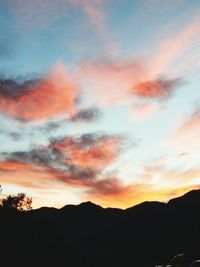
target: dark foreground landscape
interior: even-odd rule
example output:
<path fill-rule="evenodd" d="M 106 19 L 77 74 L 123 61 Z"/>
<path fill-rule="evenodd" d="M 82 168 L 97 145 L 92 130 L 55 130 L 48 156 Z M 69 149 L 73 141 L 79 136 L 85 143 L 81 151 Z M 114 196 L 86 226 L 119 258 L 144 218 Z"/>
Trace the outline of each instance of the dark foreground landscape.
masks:
<path fill-rule="evenodd" d="M 115 209 L 104 209 L 90 202 L 83 203 L 77 206 L 72 205 L 68 205 L 60 209 L 50 208 L 42 208 L 35 210 L 24 212 L 19 212 L 2 208 L 0 210 L 1 248 L 1 260 L 2 266 L 48 266 L 91 267 L 149 267 L 165 263 L 176 254 L 183 253 L 185 254 L 187 262 L 200 258 L 200 190 L 196 190 L 188 193 L 181 197 L 170 200 L 167 204 L 158 202 L 146 202 L 125 210 Z"/>

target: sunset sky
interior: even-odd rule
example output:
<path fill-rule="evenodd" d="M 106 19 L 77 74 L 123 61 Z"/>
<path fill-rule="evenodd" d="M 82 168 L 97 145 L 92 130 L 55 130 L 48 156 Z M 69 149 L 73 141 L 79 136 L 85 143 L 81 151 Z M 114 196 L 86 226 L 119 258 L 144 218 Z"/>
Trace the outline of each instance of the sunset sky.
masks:
<path fill-rule="evenodd" d="M 193 189 L 200 188 L 200 0 L 32 0 L 0 0 L 0 181 L 5 195 L 23 192 L 32 197 L 34 207 L 47 206 L 61 207 L 67 204 L 75 204 L 89 200 L 106 207 L 118 207 L 125 208 L 147 200 L 165 201 Z"/>

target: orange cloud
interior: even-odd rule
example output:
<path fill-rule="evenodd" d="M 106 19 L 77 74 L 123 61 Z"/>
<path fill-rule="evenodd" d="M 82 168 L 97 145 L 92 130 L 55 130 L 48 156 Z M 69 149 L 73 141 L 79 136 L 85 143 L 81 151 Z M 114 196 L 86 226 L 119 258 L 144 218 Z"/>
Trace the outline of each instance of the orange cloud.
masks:
<path fill-rule="evenodd" d="M 56 179 L 46 171 L 43 167 L 35 165 L 36 164 L 30 164 L 22 162 L 18 162 L 11 160 L 5 160 L 7 161 L 0 162 L 0 167 L 1 183 L 4 184 L 12 184 L 19 185 L 23 186 L 27 188 L 33 188 L 38 189 L 36 188 L 44 189 L 48 188 L 48 181 L 51 181 Z"/>
<path fill-rule="evenodd" d="M 16 177 L 21 174 L 23 177 L 27 174 L 27 184 L 30 177 L 33 177 L 35 170 L 36 180 L 40 181 L 41 176 L 44 175 L 44 179 L 42 181 L 48 180 L 53 180 L 77 187 L 90 190 L 100 190 L 103 194 L 109 191 L 114 190 L 119 187 L 118 182 L 116 179 L 105 178 L 103 172 L 117 157 L 121 149 L 123 140 L 122 137 L 117 136 L 113 136 L 93 134 L 86 134 L 81 136 L 67 137 L 60 140 L 52 141 L 50 145 L 46 147 L 42 147 L 23 152 L 16 152 L 5 155 L 6 160 L 0 163 L 0 172 L 4 175 L 8 175 Z M 24 178 L 22 182 L 20 178 L 18 183 L 24 182 Z M 114 188 L 110 188 L 112 184 Z"/>
<path fill-rule="evenodd" d="M 19 118 L 25 120 L 45 120 L 56 116 L 64 113 L 69 115 L 74 113 L 76 109 L 75 106 L 75 102 L 78 95 L 78 90 L 72 81 L 64 65 L 60 64 L 53 69 L 51 74 L 47 75 L 45 79 L 34 84 L 29 87 L 16 97 L 7 97 L 4 95 L 0 95 L 0 112 L 8 114 L 15 118 Z"/>
<path fill-rule="evenodd" d="M 73 138 L 65 138 L 65 139 L 55 143 L 53 146 L 60 152 L 64 155 L 64 163 L 70 164 L 77 165 L 84 168 L 101 169 L 112 163 L 119 151 L 122 140 L 122 138 L 118 137 L 111 137 L 103 136 L 102 138 L 92 139 L 87 138 L 81 140 L 81 143 Z"/>
<path fill-rule="evenodd" d="M 153 80 L 142 82 L 137 83 L 132 89 L 132 92 L 138 97 L 154 99 L 158 98 L 169 97 L 175 89 L 176 89 L 180 82 L 180 79 L 169 79 L 167 80 L 163 79 L 159 79 L 157 80 Z"/>

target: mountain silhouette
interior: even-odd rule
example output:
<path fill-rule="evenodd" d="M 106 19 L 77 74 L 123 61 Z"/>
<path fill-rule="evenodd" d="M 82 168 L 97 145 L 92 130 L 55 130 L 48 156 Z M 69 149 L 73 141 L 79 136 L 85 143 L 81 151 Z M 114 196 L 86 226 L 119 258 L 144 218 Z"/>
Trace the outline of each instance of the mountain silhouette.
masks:
<path fill-rule="evenodd" d="M 186 255 L 186 263 L 200 258 L 200 190 L 193 190 L 180 197 L 172 199 L 167 203 L 155 202 L 144 202 L 140 204 L 124 210 L 112 208 L 103 208 L 91 202 L 85 202 L 78 205 L 67 205 L 60 209 L 44 207 L 39 209 L 23 212 L 0 208 L 1 250 L 1 262 L 5 262 L 5 266 L 58 266 L 81 267 L 149 267 L 166 263 L 175 255 L 183 253 Z"/>

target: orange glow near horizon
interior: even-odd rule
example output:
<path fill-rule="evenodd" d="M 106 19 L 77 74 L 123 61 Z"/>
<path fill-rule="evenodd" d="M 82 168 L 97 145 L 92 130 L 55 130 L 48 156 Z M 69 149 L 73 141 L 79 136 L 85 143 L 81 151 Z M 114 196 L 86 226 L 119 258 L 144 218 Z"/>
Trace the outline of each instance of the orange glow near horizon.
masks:
<path fill-rule="evenodd" d="M 33 200 L 33 207 L 36 208 L 46 205 L 55 206 L 59 208 L 71 202 L 66 197 L 67 192 L 79 190 L 78 197 L 73 200 L 75 204 L 89 200 L 104 207 L 112 207 L 125 209 L 145 201 L 160 201 L 165 202 L 172 198 L 177 197 L 193 189 L 200 189 L 200 184 L 196 184 L 191 181 L 192 175 L 194 180 L 198 181 L 199 171 L 192 174 L 182 174 L 180 178 L 186 180 L 186 185 L 178 188 L 179 178 L 177 175 L 177 185 L 157 188 L 153 185 L 144 183 L 145 184 L 136 184 L 124 185 L 117 179 L 111 179 L 100 181 L 95 183 L 82 180 L 77 180 L 72 177 L 67 178 L 63 178 L 64 174 L 60 174 L 40 167 L 27 164 L 17 163 L 9 161 L 0 164 L 1 182 L 2 186 L 11 185 L 15 184 L 22 187 L 25 193 L 27 188 L 30 191 L 38 191 L 39 193 L 34 193 Z M 60 192 L 60 197 L 56 201 L 53 191 Z M 52 199 L 47 201 L 45 205 L 45 199 L 48 194 L 51 195 Z M 166 180 L 170 173 L 163 174 L 163 180 L 166 175 Z M 190 179 L 187 186 L 188 175 L 189 175 Z M 40 197 L 44 193 L 44 199 Z M 172 174 L 175 179 L 175 174 L 176 173 Z M 60 178 L 59 175 L 63 175 Z M 34 199 L 36 200 L 34 204 Z M 52 188 L 53 185 L 54 190 Z"/>

